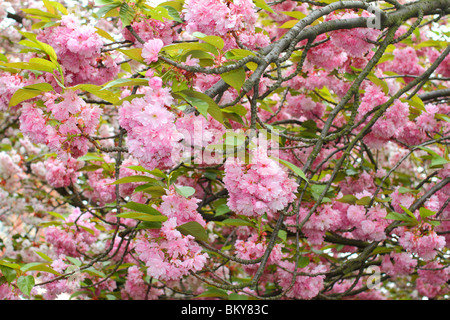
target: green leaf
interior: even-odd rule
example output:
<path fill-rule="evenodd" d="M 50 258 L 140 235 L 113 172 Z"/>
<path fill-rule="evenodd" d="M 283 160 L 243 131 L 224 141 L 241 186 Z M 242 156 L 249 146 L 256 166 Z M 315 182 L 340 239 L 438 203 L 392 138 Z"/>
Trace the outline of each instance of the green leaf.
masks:
<path fill-rule="evenodd" d="M 419 210 L 420 215 L 422 218 L 426 218 L 428 217 L 436 214 L 436 212 L 430 210 L 423 207 L 422 206 Z"/>
<path fill-rule="evenodd" d="M 284 12 L 279 12 L 281 13 L 299 20 L 305 18 L 306 16 L 307 15 L 300 11 L 282 11 Z"/>
<path fill-rule="evenodd" d="M 432 220 L 427 220 L 427 224 L 428 223 L 434 226 L 438 226 L 442 223 L 440 221 Z"/>
<path fill-rule="evenodd" d="M 273 158 L 277 161 L 279 161 L 283 164 L 289 168 L 300 177 L 306 181 L 307 183 L 308 181 L 308 180 L 304 172 L 299 168 L 295 165 L 285 160 Z"/>
<path fill-rule="evenodd" d="M 450 161 L 444 158 L 434 151 L 426 147 L 419 146 L 417 147 L 431 154 L 431 162 L 430 166 L 433 167 L 439 167 L 448 163 L 450 163 Z"/>
<path fill-rule="evenodd" d="M 212 98 L 203 93 L 188 89 L 184 90 L 171 94 L 176 98 L 182 99 L 187 102 L 193 106 L 197 108 L 197 109 L 203 116 L 207 117 L 206 113 L 209 113 L 212 117 L 218 121 L 223 124 L 223 116 L 222 112 L 219 107 Z"/>
<path fill-rule="evenodd" d="M 227 297 L 228 295 L 228 293 L 224 290 L 218 288 L 212 287 L 210 287 L 210 288 L 202 293 L 196 296 L 196 297 L 200 298 L 211 297 Z"/>
<path fill-rule="evenodd" d="M 35 251 L 35 253 L 41 257 L 43 259 L 51 263 L 54 261 L 44 253 L 39 251 Z"/>
<path fill-rule="evenodd" d="M 128 57 L 133 60 L 135 60 L 141 63 L 145 63 L 144 59 L 142 57 L 142 48 L 134 48 L 130 49 L 118 49 L 116 50 L 122 53 Z"/>
<path fill-rule="evenodd" d="M 348 194 L 349 195 L 345 195 L 341 198 L 336 200 L 343 203 L 353 204 L 358 200 L 354 195 Z"/>
<path fill-rule="evenodd" d="M 178 193 L 184 197 L 188 198 L 194 194 L 195 194 L 195 189 L 192 187 L 186 186 L 182 186 L 180 187 L 175 187 L 175 189 Z"/>
<path fill-rule="evenodd" d="M 59 276 L 61 275 L 61 274 L 50 267 L 49 268 L 48 263 L 40 263 L 32 262 L 34 263 L 29 263 L 21 267 L 21 271 L 23 272 L 32 271 L 37 271 L 49 273 Z"/>
<path fill-rule="evenodd" d="M 240 92 L 242 87 L 244 84 L 246 79 L 246 75 L 245 71 L 242 67 L 237 69 L 226 72 L 221 74 L 221 78 L 229 85 L 234 88 L 237 92 Z"/>
<path fill-rule="evenodd" d="M 221 37 L 217 36 L 209 36 L 204 34 L 200 32 L 195 32 L 191 35 L 206 42 L 212 45 L 220 50 L 222 50 L 224 46 L 224 41 Z"/>
<path fill-rule="evenodd" d="M 167 216 L 161 215 L 155 215 L 147 214 L 139 212 L 124 212 L 126 213 L 117 214 L 116 217 L 123 218 L 125 218 L 137 220 L 151 222 L 163 222 L 167 220 Z"/>
<path fill-rule="evenodd" d="M 245 49 L 231 49 L 225 53 L 225 57 L 228 59 L 239 60 L 251 55 L 255 56 L 256 55 L 255 53 Z"/>
<path fill-rule="evenodd" d="M 40 84 L 35 84 L 24 87 L 16 91 L 11 98 L 9 104 L 10 107 L 16 106 L 18 104 L 24 101 L 35 97 L 40 95 L 44 92 L 52 91 L 54 90 L 52 86 L 48 83 L 38 83 Z"/>
<path fill-rule="evenodd" d="M 162 179 L 167 179 L 167 175 L 165 173 L 158 169 L 150 170 L 143 168 L 145 167 L 139 166 L 128 166 L 127 168 L 140 172 L 146 172 L 151 174 L 157 177 L 164 178 Z"/>
<path fill-rule="evenodd" d="M 34 98 L 40 95 L 41 95 L 42 92 L 35 90 L 31 90 L 23 89 L 23 88 L 16 91 L 11 98 L 9 102 L 9 107 L 13 107 L 24 101 Z"/>
<path fill-rule="evenodd" d="M 227 204 L 223 204 L 219 205 L 216 209 L 216 213 L 215 216 L 218 216 L 223 215 L 231 211 Z"/>
<path fill-rule="evenodd" d="M 158 198 L 166 194 L 166 190 L 164 187 L 160 186 L 152 186 L 147 188 L 139 191 L 150 194 L 153 198 Z"/>
<path fill-rule="evenodd" d="M 128 209 L 133 210 L 137 212 L 144 213 L 152 215 L 162 215 L 158 210 L 152 207 L 145 204 L 138 203 L 130 201 L 126 205 L 122 206 Z"/>
<path fill-rule="evenodd" d="M 31 15 L 40 17 L 51 18 L 55 18 L 59 20 L 61 17 L 60 15 L 54 14 L 40 10 L 41 9 L 29 8 L 23 8 L 25 9 L 20 9 L 24 12 Z"/>
<path fill-rule="evenodd" d="M 151 221 L 153 222 L 147 221 L 142 221 L 137 228 L 138 230 L 147 229 L 159 229 L 162 227 L 162 223 L 157 221 Z"/>
<path fill-rule="evenodd" d="M 97 27 L 95 27 L 97 31 L 95 32 L 99 35 L 104 38 L 113 42 L 117 41 L 109 34 L 109 33 L 102 29 Z"/>
<path fill-rule="evenodd" d="M 130 7 L 127 3 L 122 3 L 119 10 L 119 17 L 122 22 L 122 27 L 125 27 L 131 24 L 132 19 L 133 20 L 136 13 L 134 9 L 135 8 Z"/>
<path fill-rule="evenodd" d="M 233 292 L 230 295 L 229 293 L 228 300 L 230 300 L 234 301 L 239 300 L 248 300 L 249 298 L 248 296 L 244 294 L 241 294 Z"/>
<path fill-rule="evenodd" d="M 360 199 L 357 199 L 355 203 L 358 205 L 369 205 L 371 201 L 371 197 L 367 196 L 364 197 Z"/>
<path fill-rule="evenodd" d="M 221 223 L 225 225 L 236 226 L 247 226 L 254 227 L 254 224 L 249 221 L 241 219 L 235 218 L 229 218 L 231 219 L 226 219 L 221 222 Z"/>
<path fill-rule="evenodd" d="M 191 221 L 177 227 L 177 230 L 181 233 L 185 235 L 190 235 L 194 236 L 196 240 L 205 241 L 209 240 L 206 231 L 202 225 L 195 221 Z"/>
<path fill-rule="evenodd" d="M 16 279 L 17 271 L 13 269 L 3 265 L 0 265 L 0 270 L 8 283 L 10 283 Z"/>
<path fill-rule="evenodd" d="M 74 265 L 78 267 L 80 267 L 82 264 L 83 263 L 79 260 L 75 258 L 68 256 L 66 256 L 67 261 L 68 260 Z"/>
<path fill-rule="evenodd" d="M 416 220 L 416 218 L 414 214 L 407 208 L 402 205 L 399 205 L 404 211 L 405 212 L 412 218 L 410 219 Z"/>
<path fill-rule="evenodd" d="M 56 1 L 49 1 L 50 4 L 55 8 L 62 13 L 62 14 L 67 15 L 68 13 L 67 9 L 60 3 L 59 3 Z"/>
<path fill-rule="evenodd" d="M 385 219 L 391 220 L 402 221 L 408 222 L 412 222 L 411 218 L 408 215 L 395 212 L 389 212 L 385 217 Z"/>
<path fill-rule="evenodd" d="M 136 86 L 148 86 L 148 79 L 140 78 L 120 78 L 122 79 L 117 79 L 109 82 L 105 84 L 101 90 L 103 90 L 112 87 L 117 87 Z"/>
<path fill-rule="evenodd" d="M 115 105 L 116 104 L 120 101 L 119 97 L 114 93 L 110 91 L 106 90 L 101 90 L 102 88 L 103 87 L 91 84 L 80 84 L 73 87 L 68 88 L 68 89 L 75 90 L 83 90 L 88 92 L 98 97 Z"/>
<path fill-rule="evenodd" d="M 9 268 L 12 269 L 20 269 L 21 266 L 19 264 L 6 262 L 7 261 L 0 260 L 0 266 L 4 266 Z"/>
<path fill-rule="evenodd" d="M 127 183 L 142 182 L 155 182 L 159 181 L 155 179 L 147 176 L 127 176 L 129 177 L 124 177 L 119 179 L 112 183 L 110 184 L 112 185 L 123 184 Z"/>
<path fill-rule="evenodd" d="M 33 276 L 29 275 L 31 276 L 20 276 L 17 280 L 17 285 L 21 292 L 27 296 L 29 296 L 35 284 L 35 280 Z"/>
<path fill-rule="evenodd" d="M 253 0 L 254 3 L 257 7 L 272 13 L 275 13 L 272 8 L 269 7 L 264 0 Z"/>
<path fill-rule="evenodd" d="M 81 161 L 96 161 L 105 162 L 104 158 L 100 156 L 93 153 L 87 153 L 87 154 L 78 158 L 77 159 Z"/>
<path fill-rule="evenodd" d="M 168 13 L 168 14 L 174 21 L 178 22 L 183 23 L 183 21 L 180 16 L 179 12 L 173 7 L 168 5 L 163 5 L 162 7 L 166 9 Z"/>
<path fill-rule="evenodd" d="M 278 237 L 284 241 L 288 240 L 287 239 L 287 232 L 284 230 L 279 230 L 278 233 Z"/>
<path fill-rule="evenodd" d="M 84 271 L 93 276 L 99 277 L 102 278 L 106 278 L 106 275 L 102 272 L 98 270 L 97 271 L 94 267 L 90 267 L 84 270 Z"/>
<path fill-rule="evenodd" d="M 56 212 L 48 211 L 47 213 L 51 215 L 52 216 L 57 217 L 55 218 L 62 219 L 64 221 L 65 221 L 65 217 L 62 215 Z"/>
<path fill-rule="evenodd" d="M 37 36 L 36 34 L 28 32 L 19 31 L 25 38 L 29 39 L 32 44 L 31 47 L 36 48 L 42 51 L 47 54 L 50 58 L 52 62 L 57 63 L 57 56 L 55 50 L 49 45 L 45 43 L 41 42 L 36 38 Z"/>
<path fill-rule="evenodd" d="M 307 266 L 310 262 L 310 259 L 306 256 L 300 255 L 298 259 L 298 266 L 299 268 L 303 268 Z"/>
<path fill-rule="evenodd" d="M 300 20 L 290 20 L 284 23 L 280 26 L 277 28 L 285 29 L 289 29 L 295 26 L 299 21 Z"/>

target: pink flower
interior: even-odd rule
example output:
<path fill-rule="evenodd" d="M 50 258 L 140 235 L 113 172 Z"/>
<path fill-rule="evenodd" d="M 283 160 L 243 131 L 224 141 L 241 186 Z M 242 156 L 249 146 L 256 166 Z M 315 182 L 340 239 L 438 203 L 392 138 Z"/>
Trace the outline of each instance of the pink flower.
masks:
<path fill-rule="evenodd" d="M 159 234 L 155 237 L 150 234 L 144 235 L 136 241 L 136 245 L 135 249 L 139 259 L 143 261 L 147 267 L 147 275 L 162 281 L 173 280 L 178 280 L 192 272 L 201 270 L 206 262 L 208 257 L 207 253 L 202 253 L 201 247 L 195 242 L 193 237 L 189 235 L 185 236 L 176 230 L 177 222 L 176 217 L 172 217 L 163 223 Z"/>
<path fill-rule="evenodd" d="M 381 267 L 384 272 L 393 277 L 401 275 L 407 275 L 413 272 L 418 262 L 409 254 L 404 252 L 399 253 L 391 252 L 390 255 L 385 255 L 382 262 Z"/>
<path fill-rule="evenodd" d="M 399 244 L 408 251 L 412 253 L 416 253 L 420 257 L 425 260 L 429 261 L 435 258 L 438 252 L 435 250 L 442 250 L 445 246 L 446 242 L 444 237 L 437 234 L 432 228 L 432 226 L 426 223 L 422 224 L 404 232 L 399 239 Z"/>
<path fill-rule="evenodd" d="M 294 284 L 291 290 L 287 292 L 286 296 L 292 298 L 309 300 L 317 296 L 324 287 L 324 283 L 325 275 L 317 275 L 327 271 L 327 267 L 324 265 L 316 265 L 311 263 L 304 268 L 299 268 L 295 271 L 310 274 L 312 276 L 296 276 Z M 283 268 L 278 268 L 277 273 L 279 285 L 284 288 L 290 287 L 294 275 L 293 273 L 295 266 L 294 262 L 283 261 L 278 264 Z"/>
<path fill-rule="evenodd" d="M 245 165 L 240 159 L 228 158 L 225 163 L 225 172 L 224 183 L 230 195 L 227 203 L 230 209 L 237 213 L 249 216 L 262 216 L 264 213 L 271 214 L 283 209 L 287 204 L 295 200 L 295 192 L 298 185 L 294 179 L 288 177 L 287 172 L 280 167 L 274 160 L 270 159 L 263 149 L 258 149 L 253 151 L 253 158 L 251 164 Z"/>
<path fill-rule="evenodd" d="M 142 53 L 142 57 L 143 57 L 145 62 L 149 64 L 158 60 L 158 55 L 160 51 L 164 45 L 163 41 L 160 39 L 153 39 L 146 42 L 143 47 Z"/>

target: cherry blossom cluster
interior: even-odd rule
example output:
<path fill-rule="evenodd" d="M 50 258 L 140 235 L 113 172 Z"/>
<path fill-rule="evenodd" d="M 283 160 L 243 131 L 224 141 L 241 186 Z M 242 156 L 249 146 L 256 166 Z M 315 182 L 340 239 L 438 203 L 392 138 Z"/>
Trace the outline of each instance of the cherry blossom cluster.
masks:
<path fill-rule="evenodd" d="M 229 208 L 239 214 L 254 217 L 262 216 L 265 212 L 269 215 L 273 214 L 283 209 L 291 202 L 295 199 L 295 191 L 298 185 L 293 178 L 289 177 L 287 171 L 282 168 L 276 161 L 270 158 L 264 148 L 258 148 L 253 151 L 253 157 L 248 165 L 242 159 L 230 157 L 226 161 L 224 167 L 225 173 L 224 182 L 229 194 L 228 204 Z"/>
<path fill-rule="evenodd" d="M 119 123 L 128 133 L 127 143 L 130 153 L 146 168 L 150 170 L 157 168 L 163 169 L 171 167 L 176 164 L 181 155 L 180 154 L 181 150 L 179 142 L 183 137 L 176 129 L 175 123 L 176 115 L 167 108 L 174 102 L 168 88 L 155 87 L 147 90 L 144 97 L 140 98 L 135 98 L 131 102 L 125 101 L 119 111 Z"/>
<path fill-rule="evenodd" d="M 89 105 L 72 90 L 67 90 L 61 94 L 54 94 L 50 93 L 46 94 L 45 101 L 42 107 L 34 103 L 24 103 L 20 117 L 21 122 L 20 127 L 23 133 L 28 136 L 33 143 L 38 143 L 46 145 L 51 151 L 56 153 L 63 161 L 67 161 L 70 157 L 77 158 L 87 153 L 89 141 L 87 137 L 95 133 L 100 120 L 101 110 L 95 105 Z"/>

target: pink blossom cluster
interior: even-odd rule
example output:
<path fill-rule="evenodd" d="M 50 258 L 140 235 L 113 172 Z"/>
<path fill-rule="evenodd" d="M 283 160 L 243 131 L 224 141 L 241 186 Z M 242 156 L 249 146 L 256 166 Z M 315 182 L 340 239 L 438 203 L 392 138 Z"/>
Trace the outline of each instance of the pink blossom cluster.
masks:
<path fill-rule="evenodd" d="M 365 136 L 364 141 L 371 147 L 375 148 L 379 148 L 385 144 L 386 142 L 395 137 L 398 131 L 402 126 L 406 125 L 408 121 L 409 109 L 408 105 L 399 101 L 400 100 L 395 100 L 394 102 L 388 109 L 383 117 L 378 119 L 372 127 L 371 132 Z"/>
<path fill-rule="evenodd" d="M 415 201 L 415 197 L 412 193 L 406 192 L 401 192 L 400 187 L 397 187 L 391 195 L 391 204 L 395 211 L 401 213 L 405 211 L 400 207 L 402 206 L 408 209 L 414 202 Z"/>
<path fill-rule="evenodd" d="M 156 39 L 162 40 L 164 45 L 168 45 L 177 39 L 177 28 L 173 27 L 173 22 L 163 18 L 163 21 L 141 17 L 137 17 L 131 24 L 132 28 L 139 36 L 143 41 L 148 42 L 149 40 Z M 129 41 L 134 42 L 137 47 L 141 47 L 142 46 L 128 29 L 122 29 L 122 34 L 125 39 Z"/>
<path fill-rule="evenodd" d="M 429 298 L 433 298 L 439 295 L 445 294 L 449 292 L 449 289 L 447 284 L 450 279 L 450 269 L 437 261 L 432 261 L 423 266 L 424 267 L 419 268 L 417 272 L 419 276 L 416 282 L 416 287 L 419 293 L 420 294 Z"/>
<path fill-rule="evenodd" d="M 45 111 L 35 104 L 28 103 L 24 103 L 22 113 L 20 117 L 20 128 L 23 133 L 28 136 L 33 143 L 39 143 L 47 145 L 51 151 L 56 153 L 63 161 L 67 161 L 70 156 L 77 158 L 87 153 L 89 141 L 87 137 L 95 132 L 100 119 L 101 111 L 99 107 L 87 104 L 72 90 L 67 90 L 61 94 L 53 94 L 49 93 L 45 95 Z"/>
<path fill-rule="evenodd" d="M 206 119 L 203 115 L 196 116 L 195 113 L 190 113 L 183 115 L 176 120 L 176 126 L 177 130 L 183 137 L 181 144 L 185 161 L 201 165 L 205 164 L 208 165 L 222 163 L 222 157 L 218 154 L 214 153 L 214 148 L 206 148 L 211 145 L 221 144 L 226 130 L 224 126 L 210 115 L 208 115 Z"/>
<path fill-rule="evenodd" d="M 89 174 L 89 178 L 88 183 L 92 190 L 91 192 L 86 192 L 86 195 L 88 195 L 93 203 L 96 203 L 100 205 L 105 205 L 105 204 L 114 202 L 116 200 L 115 185 L 111 184 L 117 180 L 110 177 L 104 177 L 101 169 L 94 173 Z"/>
<path fill-rule="evenodd" d="M 231 31 L 239 31 L 248 28 L 253 28 L 257 18 L 253 2 L 249 0 L 235 0 L 231 1 L 219 0 L 209 0 L 205 1 L 195 0 L 186 0 L 183 8 L 184 18 L 187 23 L 186 29 L 190 34 L 196 31 L 211 35 L 217 35 L 222 36 Z"/>
<path fill-rule="evenodd" d="M 19 89 L 26 85 L 26 80 L 21 76 L 17 74 L 11 74 L 4 72 L 0 72 L 0 111 L 4 112 L 9 109 L 9 102 L 14 93 Z M 12 110 L 17 110 L 20 104 L 12 108 Z"/>
<path fill-rule="evenodd" d="M 22 160 L 19 154 L 12 153 L 8 153 L 4 151 L 0 151 L 0 179 L 2 182 L 3 186 L 6 191 L 13 192 L 21 187 L 22 181 L 28 177 L 20 165 Z"/>
<path fill-rule="evenodd" d="M 268 215 L 273 214 L 282 209 L 295 199 L 295 192 L 298 185 L 293 178 L 289 178 L 288 173 L 274 160 L 269 158 L 266 151 L 262 148 L 258 148 L 252 151 L 253 156 L 250 164 L 246 165 L 242 159 L 229 157 L 226 161 L 224 167 L 225 173 L 224 182 L 229 194 L 227 202 L 229 208 L 236 213 L 248 216 L 261 216 L 266 212 Z"/>
<path fill-rule="evenodd" d="M 179 142 L 183 136 L 176 130 L 175 121 L 175 114 L 167 108 L 173 101 L 168 88 L 154 88 L 148 90 L 143 98 L 135 98 L 131 102 L 125 101 L 119 111 L 119 124 L 128 132 L 127 145 L 132 156 L 137 159 L 141 165 L 150 170 L 157 168 L 163 169 L 171 167 L 178 161 L 181 156 L 181 146 Z"/>
<path fill-rule="evenodd" d="M 174 186 L 172 186 L 166 191 L 166 195 L 161 196 L 162 202 L 158 208 L 161 213 L 169 218 L 174 218 L 178 226 L 188 222 L 193 221 L 197 222 L 204 227 L 207 225 L 201 214 L 197 210 L 200 200 L 194 197 L 190 198 L 186 198 L 177 192 Z"/>
<path fill-rule="evenodd" d="M 278 264 L 282 267 L 277 269 L 278 284 L 284 288 L 289 288 L 294 276 L 295 280 L 293 287 L 287 292 L 286 296 L 292 298 L 309 300 L 317 296 L 324 287 L 324 283 L 325 275 L 321 274 L 327 272 L 327 267 L 322 264 L 309 263 L 307 267 L 295 269 L 295 262 L 283 261 Z M 295 275 L 294 271 L 298 273 L 304 273 L 308 275 Z"/>
<path fill-rule="evenodd" d="M 386 239 L 385 229 L 389 225 L 389 221 L 385 218 L 387 214 L 386 209 L 378 206 L 374 206 L 368 209 L 366 214 L 365 206 L 355 205 L 351 205 L 347 211 L 347 219 L 350 223 L 350 227 L 351 226 L 355 228 L 352 234 L 355 238 L 362 240 L 377 241 L 381 241 Z"/>
<path fill-rule="evenodd" d="M 340 48 L 335 46 L 330 40 L 324 43 L 311 48 L 307 54 L 307 58 L 305 66 L 312 69 L 316 66 L 316 67 L 323 68 L 329 72 L 334 70 L 340 68 L 347 62 L 348 56 L 345 51 Z M 316 39 L 316 41 L 322 41 L 326 39 L 326 35 L 319 35 Z"/>
<path fill-rule="evenodd" d="M 245 240 L 241 239 L 236 240 L 235 245 L 236 253 L 236 257 L 240 259 L 251 260 L 257 259 L 262 257 L 267 248 L 267 241 L 266 237 L 261 237 L 255 233 L 249 237 Z M 282 250 L 284 246 L 283 244 L 277 243 L 272 250 L 268 258 L 266 266 L 276 264 L 280 262 L 283 257 Z M 244 264 L 243 268 L 247 273 L 252 274 L 256 272 L 260 265 L 260 263 L 250 264 Z"/>
<path fill-rule="evenodd" d="M 54 157 L 49 157 L 45 162 L 45 168 L 46 172 L 45 177 L 49 184 L 55 188 L 66 187 L 76 183 L 76 179 L 80 176 L 80 172 L 78 171 L 82 166 L 82 162 L 75 159 L 71 157 L 69 157 L 66 163 Z"/>
<path fill-rule="evenodd" d="M 104 162 L 100 161 L 91 161 L 91 165 L 99 166 L 99 169 L 86 172 L 87 182 L 91 189 L 85 191 L 86 196 L 94 203 L 98 203 L 100 205 L 113 202 L 116 200 L 116 185 L 112 184 L 117 180 L 110 174 L 105 174 L 104 170 L 105 164 L 108 166 L 114 165 L 114 160 L 107 155 L 103 157 Z M 125 178 L 131 176 L 136 175 L 136 171 L 127 167 L 132 166 L 139 166 L 139 162 L 131 156 L 123 160 L 119 170 L 119 179 Z M 124 198 L 127 197 L 132 197 L 134 202 L 141 202 L 135 199 L 138 193 L 133 193 L 136 187 L 144 183 L 145 182 L 134 182 L 130 183 L 124 183 L 117 185 L 119 188 L 119 196 Z M 139 174 L 153 178 L 153 176 L 147 173 L 141 173 Z"/>
<path fill-rule="evenodd" d="M 102 54 L 101 50 L 103 46 L 103 42 L 100 36 L 96 32 L 94 27 L 87 25 L 82 25 L 80 20 L 71 14 L 62 16 L 60 25 L 43 29 L 36 39 L 51 45 L 54 48 L 64 72 L 65 85 L 76 85 L 82 83 L 88 83 L 100 85 L 111 80 L 116 76 L 120 69 L 111 56 Z M 48 81 L 53 83 L 52 77 L 48 76 Z"/>
<path fill-rule="evenodd" d="M 399 243 L 403 248 L 409 252 L 417 254 L 421 258 L 425 260 L 431 260 L 435 258 L 438 253 L 437 250 L 441 250 L 445 247 L 446 243 L 445 238 L 439 235 L 435 232 L 430 224 L 426 223 L 422 223 L 410 229 L 400 230 L 401 234 L 400 233 Z"/>
<path fill-rule="evenodd" d="M 325 112 L 325 107 L 322 103 L 318 102 L 314 102 L 311 98 L 307 96 L 302 94 L 293 96 L 289 93 L 286 98 L 287 105 L 286 112 L 290 114 L 291 117 L 301 120 L 314 120 L 323 116 Z"/>
<path fill-rule="evenodd" d="M 450 267 L 443 265 L 437 261 L 431 261 L 422 267 L 418 269 L 417 273 L 421 279 L 422 279 L 427 283 L 434 285 L 443 285 L 447 283 L 450 279 Z"/>
<path fill-rule="evenodd" d="M 147 268 L 147 275 L 162 281 L 173 280 L 178 280 L 187 275 L 191 272 L 195 272 L 201 270 L 207 261 L 208 255 L 201 252 L 202 248 L 194 241 L 194 237 L 190 235 L 184 236 L 175 228 L 178 226 L 176 217 L 172 217 L 163 223 L 158 237 L 148 239 L 145 235 L 140 237 L 136 242 L 135 250 L 139 259 L 143 261 Z"/>
<path fill-rule="evenodd" d="M 395 72 L 400 75 L 411 75 L 416 76 L 422 74 L 425 70 L 425 68 L 421 66 L 416 50 L 412 47 L 408 47 L 404 48 L 396 48 L 393 52 L 395 58 L 391 61 L 387 61 L 380 64 L 380 69 L 384 71 L 391 71 Z M 405 82 L 409 82 L 414 79 L 410 77 L 405 77 Z"/>
<path fill-rule="evenodd" d="M 268 36 L 261 32 L 255 32 L 255 27 L 257 16 L 254 3 L 250 0 L 210 0 L 206 1 L 196 0 L 189 0 L 184 3 L 183 10 L 184 18 L 187 23 L 186 30 L 189 33 L 200 32 L 209 35 L 221 36 L 225 42 L 224 50 L 238 47 L 235 37 L 236 36 L 241 44 L 252 49 L 264 47 L 271 43 Z"/>
<path fill-rule="evenodd" d="M 373 28 L 355 28 L 351 29 L 343 29 L 330 32 L 330 40 L 332 44 L 341 49 L 351 58 L 361 58 L 371 50 L 374 46 L 370 41 L 376 41 L 377 37 L 380 35 L 381 31 Z M 351 11 L 347 10 L 340 13 L 334 12 L 326 17 L 323 21 L 330 21 L 338 19 L 353 19 L 361 16 Z M 368 11 L 363 11 L 361 15 L 363 17 L 367 17 L 371 15 Z"/>
<path fill-rule="evenodd" d="M 54 252 L 58 255 L 62 254 L 74 257 L 79 257 L 83 253 L 89 250 L 90 246 L 98 239 L 100 232 L 90 220 L 92 216 L 90 213 L 82 213 L 78 207 L 75 207 L 72 212 L 62 224 L 61 226 L 50 226 L 45 231 L 45 240 L 54 247 Z"/>
<path fill-rule="evenodd" d="M 163 290 L 152 287 L 149 290 L 149 284 L 144 282 L 144 273 L 136 266 L 131 266 L 128 270 L 127 278 L 124 286 L 121 292 L 122 298 L 126 298 L 134 300 L 154 300 L 163 294 Z"/>
<path fill-rule="evenodd" d="M 417 265 L 417 261 L 409 253 L 403 252 L 398 253 L 392 252 L 388 255 L 384 255 L 381 266 L 382 271 L 392 277 L 403 276 L 411 274 L 414 270 Z"/>
<path fill-rule="evenodd" d="M 315 213 L 313 213 L 303 226 L 302 231 L 305 235 L 310 243 L 315 244 L 320 244 L 323 242 L 326 232 L 331 231 L 335 231 L 340 227 L 341 223 L 341 215 L 339 211 L 334 209 L 331 205 L 324 205 L 319 207 Z M 303 220 L 307 218 L 310 210 L 306 207 L 299 207 L 299 215 L 289 216 L 286 220 L 286 224 L 294 226 L 297 225 L 297 220 L 300 225 Z M 291 231 L 295 231 L 296 228 L 290 227 Z"/>
<path fill-rule="evenodd" d="M 19 293 L 20 292 L 14 291 L 14 290 L 12 286 L 10 286 L 7 282 L 0 284 L 0 300 L 20 300 Z M 4 276 L 3 275 L 0 270 L 0 276 Z"/>
<path fill-rule="evenodd" d="M 48 283 L 44 286 L 45 290 L 42 296 L 46 300 L 55 300 L 59 295 L 64 293 L 68 294 L 72 294 L 75 290 L 79 288 L 79 283 L 66 279 L 62 279 L 57 281 L 52 281 Z M 77 271 L 68 269 L 69 265 L 64 261 L 63 254 L 62 256 L 54 260 L 50 266 L 55 271 L 61 274 L 64 274 L 66 270 L 71 271 Z M 45 282 L 54 279 L 56 275 L 48 273 L 44 273 L 41 277 L 41 281 Z M 85 278 L 85 275 L 77 274 L 78 280 L 81 280 Z"/>
<path fill-rule="evenodd" d="M 403 127 L 408 124 L 409 108 L 407 104 L 397 100 L 395 100 L 382 117 L 378 119 L 372 127 L 371 132 L 364 137 L 364 141 L 369 147 L 377 149 L 382 147 L 393 138 L 395 138 Z M 358 114 L 356 117 L 356 121 L 362 120 L 365 115 L 376 107 L 381 105 L 388 101 L 388 96 L 383 92 L 381 88 L 375 85 L 369 84 L 366 88 L 359 107 L 358 108 Z M 366 118 L 365 123 L 369 121 L 371 117 L 370 116 Z"/>
<path fill-rule="evenodd" d="M 425 109 L 415 120 L 418 127 L 424 131 L 429 132 L 439 131 L 440 127 L 440 122 L 438 122 L 435 116 L 440 110 L 439 106 L 438 106 L 431 104 L 426 104 L 424 107 Z"/>
<path fill-rule="evenodd" d="M 149 63 L 156 62 L 158 59 L 158 55 L 160 51 L 164 45 L 164 42 L 160 39 L 152 39 L 143 44 L 142 57 L 146 63 L 151 64 Z"/>

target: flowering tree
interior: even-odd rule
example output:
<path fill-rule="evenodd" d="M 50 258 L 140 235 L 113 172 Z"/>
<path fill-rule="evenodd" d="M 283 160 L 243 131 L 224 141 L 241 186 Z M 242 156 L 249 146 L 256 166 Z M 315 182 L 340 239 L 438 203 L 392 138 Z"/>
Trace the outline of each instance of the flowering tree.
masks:
<path fill-rule="evenodd" d="M 0 63 L 0 169 L 1 187 L 0 298 L 7 299 L 256 299 L 359 299 L 448 298 L 450 225 L 450 106 L 449 102 L 450 61 L 446 15 L 450 9 L 450 0 L 319 1 L 209 0 L 178 0 L 161 3 L 121 0 L 98 0 L 76 5 L 70 1 L 10 0 L 0 7 L 1 32 Z"/>

